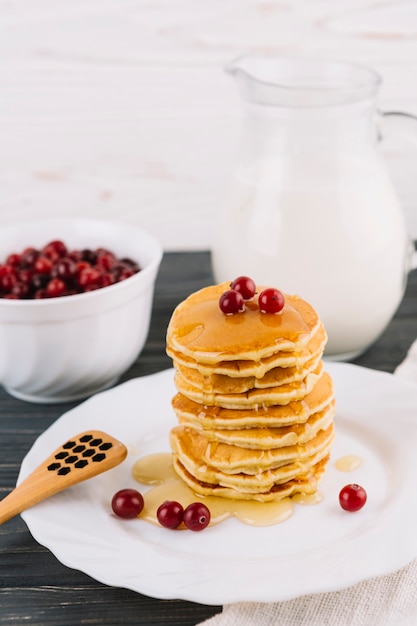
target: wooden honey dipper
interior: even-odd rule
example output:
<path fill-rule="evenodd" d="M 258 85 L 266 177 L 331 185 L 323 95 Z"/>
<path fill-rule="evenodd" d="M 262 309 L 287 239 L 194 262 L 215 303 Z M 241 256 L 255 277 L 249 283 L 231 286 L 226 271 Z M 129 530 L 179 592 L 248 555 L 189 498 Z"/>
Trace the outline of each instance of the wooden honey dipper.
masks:
<path fill-rule="evenodd" d="M 69 487 L 100 474 L 120 464 L 127 457 L 127 449 L 122 443 L 102 431 L 91 430 L 82 433 L 68 440 L 47 458 L 31 474 L 0 502 L 0 524 L 1 524 L 34 505 Z"/>

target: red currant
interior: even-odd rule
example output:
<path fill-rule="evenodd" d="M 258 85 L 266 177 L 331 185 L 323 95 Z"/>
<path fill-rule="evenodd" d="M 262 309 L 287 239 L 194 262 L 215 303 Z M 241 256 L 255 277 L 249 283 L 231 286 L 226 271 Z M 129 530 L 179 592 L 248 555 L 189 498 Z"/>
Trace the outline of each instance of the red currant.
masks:
<path fill-rule="evenodd" d="M 87 285 L 83 288 L 83 292 L 86 293 L 92 291 L 98 290 L 101 286 L 101 285 L 97 283 L 94 283 Z"/>
<path fill-rule="evenodd" d="M 7 293 L 11 292 L 11 291 L 17 280 L 16 274 L 14 272 L 10 273 L 6 273 L 0 277 L 0 287 L 3 291 Z"/>
<path fill-rule="evenodd" d="M 187 528 L 193 531 L 200 531 L 206 528 L 210 522 L 211 516 L 210 512 L 206 505 L 200 502 L 194 502 L 187 506 L 184 512 L 183 521 Z"/>
<path fill-rule="evenodd" d="M 341 507 L 345 510 L 351 512 L 355 512 L 361 509 L 365 504 L 367 500 L 367 494 L 364 488 L 357 484 L 348 484 L 342 488 L 339 494 L 339 502 Z"/>
<path fill-rule="evenodd" d="M 126 279 L 134 275 L 134 271 L 133 270 L 129 268 L 124 268 L 120 273 L 118 277 L 118 280 L 121 281 Z"/>
<path fill-rule="evenodd" d="M 101 272 L 93 267 L 89 267 L 82 270 L 78 275 L 78 283 L 81 287 L 85 287 L 93 285 L 98 285 L 101 277 Z"/>
<path fill-rule="evenodd" d="M 12 253 L 7 257 L 6 262 L 6 264 L 10 266 L 18 266 L 20 262 L 20 255 L 16 253 Z"/>
<path fill-rule="evenodd" d="M 142 494 L 136 490 L 127 488 L 120 490 L 113 496 L 111 504 L 114 513 L 119 517 L 127 519 L 132 519 L 138 516 L 144 508 L 144 500 Z"/>
<path fill-rule="evenodd" d="M 30 283 L 31 288 L 35 291 L 39 289 L 44 289 L 49 281 L 49 277 L 47 275 L 39 274 L 33 274 Z"/>
<path fill-rule="evenodd" d="M 119 281 L 129 277 L 134 274 L 137 270 L 131 265 L 127 263 L 121 261 L 116 263 L 112 266 L 111 271 L 114 275 L 117 281 Z"/>
<path fill-rule="evenodd" d="M 70 250 L 68 253 L 66 258 L 69 258 L 75 262 L 81 261 L 81 251 L 77 250 Z"/>
<path fill-rule="evenodd" d="M 256 286 L 254 281 L 250 277 L 244 276 L 240 276 L 233 281 L 230 286 L 231 289 L 240 292 L 245 300 L 249 300 L 249 299 L 253 298 L 256 292 Z"/>
<path fill-rule="evenodd" d="M 76 276 L 77 270 L 77 266 L 76 262 L 72 259 L 67 257 L 63 257 L 58 259 L 55 263 L 52 269 L 51 275 L 54 277 L 61 278 L 64 280 L 68 280 Z"/>
<path fill-rule="evenodd" d="M 15 295 L 17 298 L 22 299 L 27 297 L 29 293 L 29 288 L 28 284 L 20 281 L 17 281 L 13 286 L 11 290 L 11 294 Z"/>
<path fill-rule="evenodd" d="M 64 294 L 66 289 L 66 285 L 64 281 L 58 278 L 52 278 L 46 286 L 46 292 L 49 297 L 58 297 Z"/>
<path fill-rule="evenodd" d="M 32 268 L 35 262 L 39 255 L 39 251 L 35 248 L 31 247 L 27 247 L 22 253 L 20 261 L 20 266 L 23 268 Z"/>
<path fill-rule="evenodd" d="M 60 240 L 53 240 L 44 247 L 42 251 L 44 255 L 55 261 L 57 258 L 65 256 L 67 253 L 67 248 L 65 244 Z"/>
<path fill-rule="evenodd" d="M 81 259 L 93 265 L 96 263 L 97 257 L 97 253 L 93 250 L 92 250 L 88 248 L 81 250 Z"/>
<path fill-rule="evenodd" d="M 18 281 L 22 282 L 29 285 L 31 284 L 34 274 L 34 272 L 30 269 L 19 269 L 17 273 L 17 277 Z"/>
<path fill-rule="evenodd" d="M 40 274 L 49 274 L 51 270 L 52 266 L 52 262 L 51 261 L 48 257 L 44 256 L 39 256 L 36 260 L 34 264 L 34 271 Z"/>
<path fill-rule="evenodd" d="M 120 258 L 120 263 L 121 263 L 125 266 L 127 266 L 132 269 L 135 273 L 139 271 L 140 271 L 140 266 L 134 261 L 131 258 L 125 257 L 121 259 Z"/>
<path fill-rule="evenodd" d="M 224 314 L 229 315 L 244 311 L 245 307 L 244 299 L 241 293 L 237 291 L 231 289 L 224 292 L 220 297 L 219 302 L 219 306 L 221 310 Z"/>
<path fill-rule="evenodd" d="M 184 512 L 183 508 L 181 504 L 175 501 L 165 501 L 158 507 L 157 512 L 157 518 L 160 524 L 166 528 L 174 529 L 178 527 L 183 520 L 183 516 Z"/>
<path fill-rule="evenodd" d="M 35 299 L 43 299 L 48 298 L 48 295 L 45 289 L 41 288 L 35 291 L 33 297 Z"/>
<path fill-rule="evenodd" d="M 260 293 L 259 298 L 259 307 L 262 313 L 279 313 L 283 308 L 285 303 L 285 299 L 282 293 L 278 290 L 274 288 L 267 288 Z"/>
<path fill-rule="evenodd" d="M 100 285 L 101 287 L 105 287 L 115 283 L 116 281 L 114 275 L 108 272 L 106 272 L 102 274 L 100 281 Z"/>
<path fill-rule="evenodd" d="M 97 265 L 106 270 L 110 270 L 116 263 L 116 257 L 110 252 L 101 248 L 97 256 Z"/>
<path fill-rule="evenodd" d="M 0 265 L 0 279 L 7 275 L 14 274 L 15 274 L 15 269 L 10 264 L 6 264 L 4 265 Z"/>
<path fill-rule="evenodd" d="M 77 274 L 79 274 L 85 269 L 90 269 L 92 266 L 89 262 L 82 260 L 76 262 L 76 270 Z"/>

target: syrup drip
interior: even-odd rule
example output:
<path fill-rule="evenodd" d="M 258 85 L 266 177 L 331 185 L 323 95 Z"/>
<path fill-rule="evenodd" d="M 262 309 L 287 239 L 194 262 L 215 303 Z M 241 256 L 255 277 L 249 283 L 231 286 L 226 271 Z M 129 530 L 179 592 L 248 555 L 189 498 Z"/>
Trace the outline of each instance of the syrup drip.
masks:
<path fill-rule="evenodd" d="M 134 465 L 132 471 L 133 478 L 140 483 L 153 486 L 144 495 L 144 508 L 140 517 L 151 523 L 159 525 L 157 518 L 157 510 L 161 503 L 167 500 L 174 500 L 180 502 L 184 508 L 194 501 L 203 501 L 209 509 L 211 514 L 211 525 L 219 523 L 230 517 L 236 517 L 243 523 L 254 526 L 264 526 L 276 524 L 284 521 L 292 515 L 295 502 L 299 504 L 316 504 L 322 500 L 321 494 L 304 495 L 298 494 L 291 498 L 285 498 L 281 501 L 264 503 L 251 500 L 235 500 L 212 496 L 197 496 L 176 474 L 173 468 L 171 453 L 157 453 L 139 459 Z"/>
<path fill-rule="evenodd" d="M 314 493 L 310 494 L 295 494 L 292 498 L 293 502 L 302 505 L 313 505 L 318 504 L 323 501 L 323 496 L 318 490 Z"/>
<path fill-rule="evenodd" d="M 362 459 L 355 455 L 346 455 L 336 460 L 334 464 L 336 469 L 340 470 L 338 471 L 349 472 L 356 470 L 362 463 Z"/>

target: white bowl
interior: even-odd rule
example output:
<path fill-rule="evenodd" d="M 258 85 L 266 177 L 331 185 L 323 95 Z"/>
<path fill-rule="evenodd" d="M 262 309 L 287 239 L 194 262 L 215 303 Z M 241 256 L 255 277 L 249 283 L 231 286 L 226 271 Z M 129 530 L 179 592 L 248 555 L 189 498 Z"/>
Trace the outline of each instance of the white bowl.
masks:
<path fill-rule="evenodd" d="M 2 227 L 0 234 L 0 262 L 4 262 L 8 254 L 21 251 L 28 246 L 41 247 L 53 239 L 61 239 L 72 249 L 106 247 L 119 257 L 129 257 L 139 263 L 141 270 L 133 276 L 113 285 L 86 293 L 46 299 L 16 300 L 0 299 L 0 382 L 10 394 L 24 400 L 47 403 L 71 401 L 85 397 L 114 384 L 138 357 L 147 338 L 151 315 L 154 286 L 162 255 L 162 247 L 150 234 L 130 224 L 114 221 L 83 218 L 58 218 L 41 220 Z"/>

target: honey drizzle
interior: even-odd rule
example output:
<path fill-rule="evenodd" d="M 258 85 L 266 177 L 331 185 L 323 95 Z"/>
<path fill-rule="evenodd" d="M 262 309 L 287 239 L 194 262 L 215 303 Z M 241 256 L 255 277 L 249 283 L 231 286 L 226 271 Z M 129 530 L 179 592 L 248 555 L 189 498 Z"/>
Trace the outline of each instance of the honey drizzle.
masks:
<path fill-rule="evenodd" d="M 343 472 L 350 472 L 356 470 L 362 463 L 362 459 L 355 455 L 345 455 L 336 460 L 334 464 L 335 468 Z"/>
<path fill-rule="evenodd" d="M 210 510 L 211 516 L 211 524 L 217 524 L 230 517 L 235 517 L 245 524 L 256 526 L 267 526 L 283 522 L 292 515 L 294 508 L 294 503 L 303 504 L 316 504 L 322 500 L 322 496 L 318 493 L 309 495 L 298 494 L 290 498 L 285 498 L 277 502 L 259 502 L 252 500 L 234 500 L 227 498 L 196 495 L 176 474 L 172 465 L 172 453 L 157 453 L 139 459 L 133 466 L 132 475 L 137 482 L 147 485 L 152 485 L 150 489 L 143 494 L 145 505 L 141 514 L 142 518 L 153 524 L 159 525 L 157 518 L 157 510 L 161 503 L 167 500 L 175 500 L 181 503 L 184 508 L 189 504 L 198 500 L 204 502 Z"/>
<path fill-rule="evenodd" d="M 323 496 L 321 492 L 317 491 L 311 494 L 295 494 L 291 499 L 296 503 L 302 505 L 313 505 L 318 504 L 323 501 Z"/>

